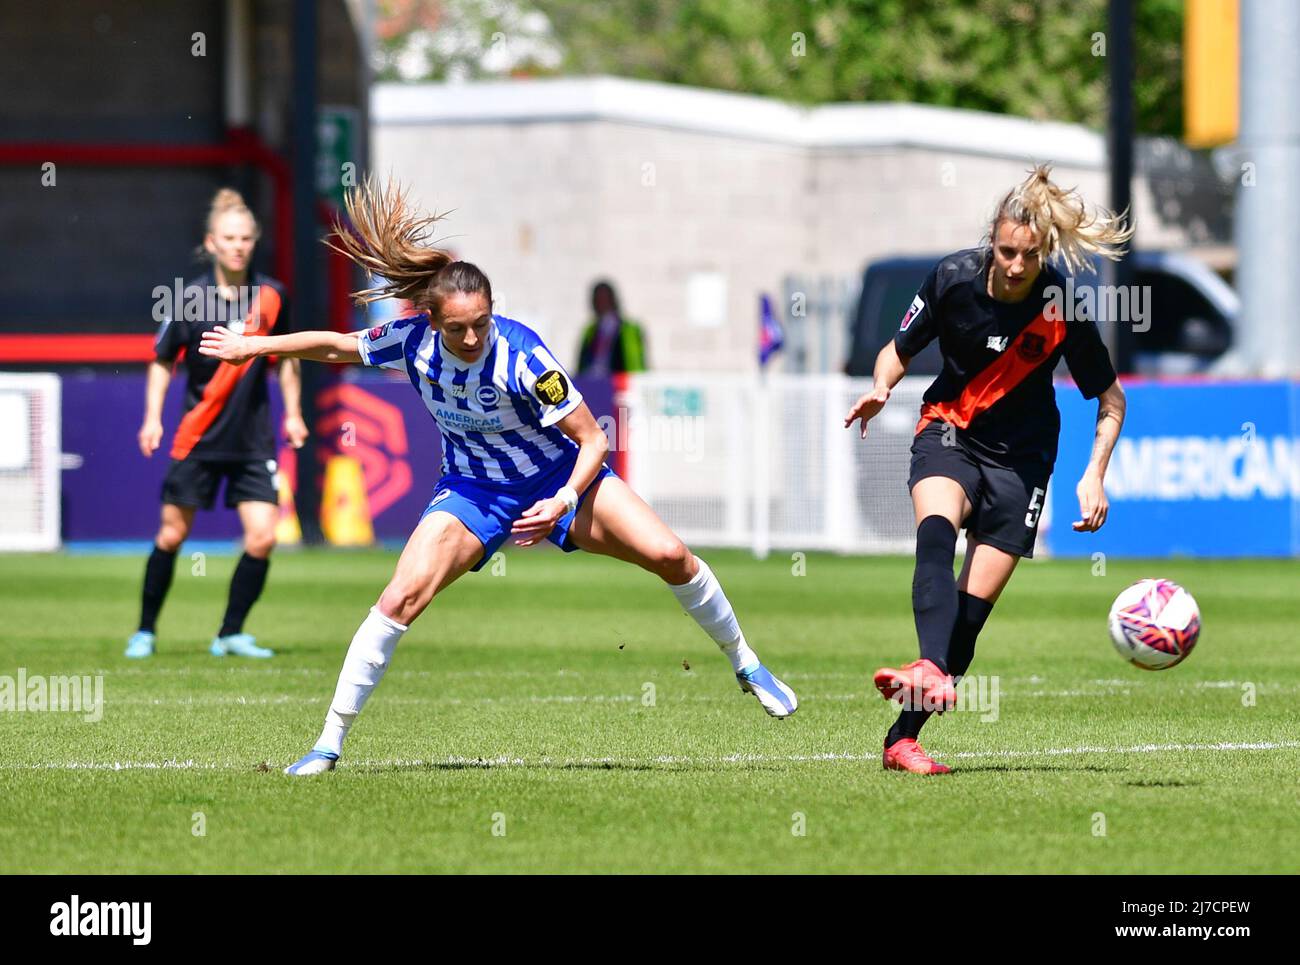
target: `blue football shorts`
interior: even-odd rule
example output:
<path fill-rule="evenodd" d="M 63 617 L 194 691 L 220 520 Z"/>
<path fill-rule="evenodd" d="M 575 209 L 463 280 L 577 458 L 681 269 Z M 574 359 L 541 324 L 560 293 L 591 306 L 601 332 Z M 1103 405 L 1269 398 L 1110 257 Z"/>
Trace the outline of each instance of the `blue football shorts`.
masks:
<path fill-rule="evenodd" d="M 557 461 L 533 476 L 520 480 L 493 481 L 454 474 L 443 475 L 435 486 L 434 494 L 420 520 L 432 512 L 445 512 L 457 518 L 484 545 L 484 553 L 471 571 L 480 570 L 510 536 L 512 524 L 538 500 L 552 497 L 568 481 L 577 457 L 577 449 L 573 454 Z M 558 521 L 546 538 L 567 553 L 579 548 L 570 538 L 570 528 L 583 502 L 601 479 L 615 474 L 603 464 L 591 485 L 579 495 L 578 507 Z"/>

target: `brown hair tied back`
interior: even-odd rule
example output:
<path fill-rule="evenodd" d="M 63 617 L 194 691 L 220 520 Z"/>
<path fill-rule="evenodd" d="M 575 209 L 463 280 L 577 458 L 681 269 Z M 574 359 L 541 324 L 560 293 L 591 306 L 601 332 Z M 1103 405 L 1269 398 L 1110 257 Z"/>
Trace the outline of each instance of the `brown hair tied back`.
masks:
<path fill-rule="evenodd" d="M 483 294 L 491 310 L 492 298 L 490 282 L 482 271 L 468 262 L 456 261 L 449 251 L 435 246 L 431 239 L 432 229 L 446 214 L 426 215 L 408 203 L 406 191 L 392 180 L 381 189 L 370 179 L 349 191 L 344 200 L 350 226 L 337 223 L 325 244 L 343 254 L 370 274 L 381 276 L 383 283 L 352 293 L 357 304 L 366 304 L 390 297 L 409 300 L 417 310 L 426 311 L 437 320 L 444 296 L 455 292 Z"/>

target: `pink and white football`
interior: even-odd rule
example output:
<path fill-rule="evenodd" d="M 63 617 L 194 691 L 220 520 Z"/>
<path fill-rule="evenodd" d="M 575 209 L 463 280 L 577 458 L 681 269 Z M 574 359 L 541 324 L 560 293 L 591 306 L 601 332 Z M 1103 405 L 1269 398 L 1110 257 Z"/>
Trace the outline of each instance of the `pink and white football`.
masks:
<path fill-rule="evenodd" d="M 1167 669 L 1182 661 L 1196 645 L 1200 629 L 1199 609 L 1194 599 L 1184 588 L 1167 579 L 1144 579 L 1125 589 L 1116 599 L 1109 613 L 1109 627 L 1112 643 L 1121 656 L 1140 668 L 1151 670 Z"/>

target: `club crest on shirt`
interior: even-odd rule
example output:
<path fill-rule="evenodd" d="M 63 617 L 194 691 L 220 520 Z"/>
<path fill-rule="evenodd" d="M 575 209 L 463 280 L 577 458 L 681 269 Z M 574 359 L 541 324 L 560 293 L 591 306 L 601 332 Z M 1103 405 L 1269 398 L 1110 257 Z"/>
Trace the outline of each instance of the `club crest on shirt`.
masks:
<path fill-rule="evenodd" d="M 475 396 L 478 402 L 485 408 L 492 408 L 496 406 L 500 399 L 500 392 L 495 386 L 489 385 L 482 385 L 477 390 Z"/>
<path fill-rule="evenodd" d="M 1044 357 L 1046 340 L 1043 336 L 1026 332 L 1021 335 L 1017 345 L 1018 354 L 1025 362 L 1035 362 L 1040 360 Z"/>
<path fill-rule="evenodd" d="M 538 378 L 535 384 L 535 392 L 539 400 L 548 405 L 559 405 L 568 397 L 569 389 L 567 381 L 561 372 L 553 369 L 545 372 Z"/>
<path fill-rule="evenodd" d="M 1009 337 L 989 336 L 986 344 L 986 348 L 1001 352 L 1006 349 L 1009 341 Z"/>
<path fill-rule="evenodd" d="M 919 294 L 914 297 L 911 303 L 901 322 L 900 331 L 907 331 L 911 323 L 920 313 L 925 308 L 925 303 Z"/>

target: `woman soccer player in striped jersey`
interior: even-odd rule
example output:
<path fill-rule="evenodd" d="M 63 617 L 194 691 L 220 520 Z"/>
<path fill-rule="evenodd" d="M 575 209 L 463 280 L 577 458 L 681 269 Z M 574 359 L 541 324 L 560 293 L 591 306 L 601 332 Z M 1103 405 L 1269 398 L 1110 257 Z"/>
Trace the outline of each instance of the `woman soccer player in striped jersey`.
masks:
<path fill-rule="evenodd" d="M 434 597 L 464 573 L 480 569 L 509 537 L 524 547 L 548 539 L 566 551 L 582 549 L 633 563 L 659 576 L 689 613 L 727 656 L 742 690 L 755 696 L 769 716 L 786 718 L 798 708 L 795 694 L 765 668 L 749 645 L 715 576 L 624 482 L 603 465 L 609 442 L 569 377 L 536 333 L 522 323 L 493 314 L 490 280 L 477 268 L 425 243 L 436 219 L 409 210 L 400 191 L 366 185 L 346 201 L 355 231 L 335 233 L 340 251 L 387 282 L 357 294 L 363 303 L 391 296 L 410 299 L 417 313 L 360 333 L 302 332 L 281 336 L 247 338 L 222 329 L 205 336 L 201 352 L 234 363 L 269 354 L 330 362 L 355 362 L 403 371 L 439 426 L 445 448 L 441 475 L 425 513 L 409 539 L 388 584 L 351 641 L 321 735 L 310 752 L 285 770 L 296 776 L 332 770 L 349 729 L 386 670 L 401 637 Z"/>
<path fill-rule="evenodd" d="M 878 353 L 874 388 L 859 399 L 845 418 L 846 427 L 861 418 L 863 435 L 916 354 L 938 337 L 943 359 L 942 371 L 926 392 L 913 444 L 909 483 L 917 527 L 913 606 L 921 658 L 900 668 L 881 668 L 873 678 L 880 693 L 905 707 L 885 738 L 884 768 L 934 775 L 950 771 L 922 750 L 916 738 L 931 713 L 955 706 L 955 683 L 970 667 L 978 635 L 1021 557 L 1031 557 L 1046 490 L 1056 457 L 1060 426 L 1051 373 L 1063 357 L 1084 398 L 1100 399 L 1091 459 L 1076 489 L 1081 514 L 1072 528 L 1089 533 L 1103 526 L 1108 506 L 1102 481 L 1125 415 L 1125 397 L 1095 323 L 1059 301 L 1068 287 L 1061 273 L 1045 263 L 1056 254 L 1072 272 L 1091 267 L 1090 255 L 1118 258 L 1133 231 L 1108 211 L 1089 212 L 1081 197 L 1052 183 L 1048 166 L 1040 166 L 1002 199 L 992 219 L 987 244 L 944 257 L 930 274 L 901 321 L 899 333 Z M 959 578 L 953 572 L 957 531 L 967 528 L 967 551 Z"/>

